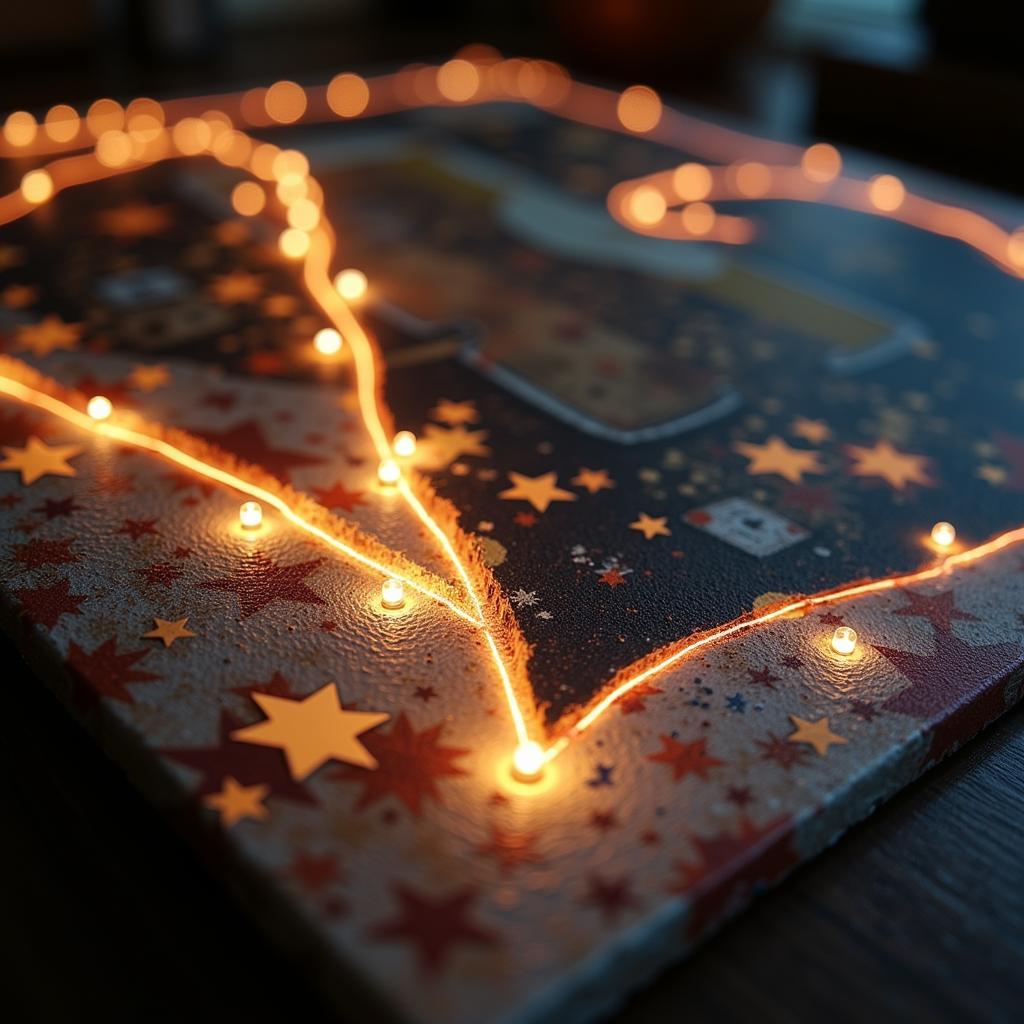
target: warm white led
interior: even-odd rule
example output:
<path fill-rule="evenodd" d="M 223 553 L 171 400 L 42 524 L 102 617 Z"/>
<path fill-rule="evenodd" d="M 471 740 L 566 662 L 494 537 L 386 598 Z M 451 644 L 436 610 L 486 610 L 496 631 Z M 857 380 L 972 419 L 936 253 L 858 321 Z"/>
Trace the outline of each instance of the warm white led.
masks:
<path fill-rule="evenodd" d="M 544 752 L 540 745 L 533 741 L 527 741 L 517 746 L 512 759 L 512 769 L 513 775 L 519 782 L 533 782 L 538 780 L 542 775 L 545 762 Z"/>
<path fill-rule="evenodd" d="M 341 297 L 347 301 L 355 301 L 361 299 L 367 291 L 367 277 L 362 271 L 350 268 L 342 271 L 336 276 L 334 281 L 335 287 Z"/>
<path fill-rule="evenodd" d="M 96 395 L 89 399 L 86 409 L 89 416 L 96 421 L 102 421 L 108 419 L 114 410 L 111 402 L 107 397 L 100 395 Z"/>
<path fill-rule="evenodd" d="M 381 602 L 383 607 L 390 610 L 394 610 L 401 609 L 405 603 L 405 591 L 403 583 L 399 579 L 389 578 L 382 583 L 381 592 Z"/>
<path fill-rule="evenodd" d="M 378 468 L 378 478 L 381 483 L 387 485 L 393 485 L 397 483 L 401 475 L 400 468 L 394 459 L 383 459 Z"/>
<path fill-rule="evenodd" d="M 263 517 L 263 513 L 261 505 L 255 501 L 247 501 L 242 503 L 239 509 L 239 521 L 241 526 L 246 529 L 255 529 L 261 526 Z"/>
<path fill-rule="evenodd" d="M 950 547 L 954 542 L 956 538 L 956 529 L 952 524 L 946 521 L 940 521 L 935 523 L 931 530 L 931 538 L 934 544 L 939 547 L 944 549 Z"/>
<path fill-rule="evenodd" d="M 831 642 L 832 649 L 837 653 L 845 656 L 853 653 L 857 644 L 857 633 L 853 628 L 846 626 L 839 626 L 834 631 Z"/>
<path fill-rule="evenodd" d="M 342 344 L 342 338 L 339 332 L 332 328 L 323 328 L 315 334 L 313 341 L 316 351 L 322 355 L 329 356 L 335 355 L 341 350 Z"/>
<path fill-rule="evenodd" d="M 415 434 L 409 430 L 404 430 L 397 433 L 393 440 L 393 450 L 396 456 L 406 458 L 410 457 L 415 453 L 417 444 Z"/>

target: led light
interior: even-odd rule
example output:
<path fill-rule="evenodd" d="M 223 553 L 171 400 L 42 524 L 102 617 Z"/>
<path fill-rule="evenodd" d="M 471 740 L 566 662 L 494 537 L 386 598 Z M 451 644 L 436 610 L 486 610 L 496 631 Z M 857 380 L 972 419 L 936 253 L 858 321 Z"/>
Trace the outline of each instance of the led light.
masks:
<path fill-rule="evenodd" d="M 402 608 L 405 603 L 405 592 L 403 583 L 399 579 L 389 578 L 382 583 L 381 592 L 381 601 L 383 608 L 391 610 L 397 610 Z"/>
<path fill-rule="evenodd" d="M 538 781 L 542 775 L 545 762 L 544 752 L 540 745 L 533 741 L 527 741 L 517 746 L 512 759 L 512 772 L 517 781 L 528 783 Z"/>
<path fill-rule="evenodd" d="M 255 529 L 261 527 L 263 516 L 263 512 L 260 503 L 253 501 L 246 501 L 240 505 L 239 512 L 239 517 L 240 525 L 246 529 Z"/>
<path fill-rule="evenodd" d="M 393 440 L 393 450 L 396 456 L 408 458 L 416 452 L 416 436 L 410 431 L 404 430 L 397 433 Z"/>
<path fill-rule="evenodd" d="M 341 271 L 336 277 L 334 283 L 339 295 L 347 301 L 355 301 L 363 297 L 367 290 L 367 278 L 362 271 L 352 268 Z"/>
<path fill-rule="evenodd" d="M 381 483 L 387 485 L 393 485 L 397 483 L 401 475 L 401 471 L 397 463 L 394 459 L 383 459 L 378 468 L 378 478 Z"/>
<path fill-rule="evenodd" d="M 89 399 L 86 408 L 88 415 L 93 419 L 97 421 L 102 421 L 108 419 L 112 413 L 113 409 L 111 401 L 103 395 L 96 395 Z"/>
<path fill-rule="evenodd" d="M 310 236 L 305 232 L 296 228 L 288 228 L 279 235 L 278 245 L 281 252 L 287 257 L 297 259 L 305 256 L 310 247 Z"/>
<path fill-rule="evenodd" d="M 22 179 L 20 189 L 22 195 L 26 201 L 36 204 L 43 203 L 53 195 L 54 189 L 52 178 L 46 170 L 39 169 L 27 172 Z"/>
<path fill-rule="evenodd" d="M 837 653 L 841 655 L 848 655 L 853 653 L 856 647 L 857 641 L 857 633 L 853 628 L 846 626 L 839 626 L 834 631 L 831 642 L 832 649 Z"/>
<path fill-rule="evenodd" d="M 342 344 L 342 338 L 339 332 L 332 328 L 323 328 L 315 334 L 313 341 L 316 351 L 325 356 L 331 356 L 336 354 L 341 350 Z"/>
<path fill-rule="evenodd" d="M 951 546 L 956 538 L 956 529 L 952 524 L 946 521 L 940 521 L 935 523 L 931 530 L 931 539 L 939 548 L 947 548 Z"/>

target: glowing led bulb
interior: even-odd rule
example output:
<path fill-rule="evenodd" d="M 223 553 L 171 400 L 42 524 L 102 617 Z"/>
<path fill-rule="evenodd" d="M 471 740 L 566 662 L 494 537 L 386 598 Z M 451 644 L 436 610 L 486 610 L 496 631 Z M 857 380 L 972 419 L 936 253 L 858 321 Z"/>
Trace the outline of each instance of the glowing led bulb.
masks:
<path fill-rule="evenodd" d="M 405 592 L 403 583 L 399 579 L 389 578 L 382 583 L 381 592 L 381 601 L 382 605 L 385 609 L 394 610 L 401 609 L 405 603 Z"/>
<path fill-rule="evenodd" d="M 395 454 L 400 457 L 410 457 L 415 453 L 417 444 L 415 435 L 410 431 L 404 430 L 397 433 L 393 440 L 393 450 Z"/>
<path fill-rule="evenodd" d="M 533 741 L 527 741 L 520 744 L 515 750 L 512 760 L 512 775 L 519 781 L 528 783 L 537 781 L 542 775 L 545 761 L 544 752 L 540 745 Z"/>
<path fill-rule="evenodd" d="M 327 356 L 335 355 L 341 350 L 342 344 L 342 338 L 338 331 L 332 328 L 323 328 L 316 333 L 313 340 L 315 349 L 321 354 Z"/>
<path fill-rule="evenodd" d="M 246 529 L 255 529 L 261 526 L 263 517 L 263 513 L 261 505 L 255 501 L 246 501 L 240 505 L 239 512 L 239 517 L 240 525 Z"/>
<path fill-rule="evenodd" d="M 356 269 L 347 269 L 342 271 L 335 277 L 334 284 L 340 296 L 347 301 L 355 301 L 363 297 L 367 290 L 367 279 L 364 273 Z"/>
<path fill-rule="evenodd" d="M 834 631 L 831 642 L 832 649 L 837 653 L 841 655 L 848 655 L 854 652 L 857 642 L 857 633 L 853 628 L 846 626 L 839 626 Z"/>
<path fill-rule="evenodd" d="M 113 409 L 111 401 L 103 395 L 96 395 L 89 399 L 86 408 L 88 415 L 93 419 L 97 421 L 102 421 L 108 419 L 112 413 Z"/>
<path fill-rule="evenodd" d="M 951 546 L 955 540 L 956 536 L 956 529 L 952 524 L 946 521 L 940 521 L 935 523 L 931 530 L 931 539 L 939 548 L 947 548 Z"/>
<path fill-rule="evenodd" d="M 400 468 L 394 459 L 383 459 L 378 468 L 378 478 L 381 483 L 387 485 L 393 485 L 397 483 L 401 475 Z"/>

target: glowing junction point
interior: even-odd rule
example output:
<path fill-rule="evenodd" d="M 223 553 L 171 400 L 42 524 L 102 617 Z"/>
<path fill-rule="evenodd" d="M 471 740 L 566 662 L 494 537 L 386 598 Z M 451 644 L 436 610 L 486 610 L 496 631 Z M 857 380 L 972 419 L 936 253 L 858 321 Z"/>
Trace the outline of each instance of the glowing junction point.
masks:
<path fill-rule="evenodd" d="M 96 395 L 89 399 L 86 408 L 87 413 L 93 420 L 100 421 L 108 419 L 111 415 L 113 411 L 113 406 L 111 402 L 107 397 L 100 395 Z"/>
<path fill-rule="evenodd" d="M 262 525 L 263 515 L 262 507 L 259 502 L 253 501 L 246 501 L 240 505 L 239 512 L 239 521 L 241 526 L 246 529 L 257 529 Z"/>
<path fill-rule="evenodd" d="M 956 529 L 950 522 L 944 521 L 940 521 L 935 523 L 931 530 L 931 538 L 934 544 L 943 549 L 948 548 L 953 544 L 956 538 Z"/>
<path fill-rule="evenodd" d="M 396 456 L 406 458 L 415 454 L 417 444 L 415 435 L 410 431 L 404 430 L 397 433 L 393 440 L 393 450 Z"/>
<path fill-rule="evenodd" d="M 383 459 L 378 468 L 378 478 L 380 482 L 385 485 L 393 485 L 397 483 L 401 475 L 401 471 L 394 459 Z"/>
<path fill-rule="evenodd" d="M 834 631 L 831 642 L 832 649 L 837 653 L 844 656 L 852 654 L 856 648 L 857 642 L 857 633 L 853 628 L 846 626 L 839 626 Z"/>
<path fill-rule="evenodd" d="M 400 580 L 393 578 L 389 578 L 383 582 L 381 589 L 381 603 L 384 608 L 390 610 L 397 610 L 402 608 L 405 603 L 405 589 L 403 584 Z"/>
<path fill-rule="evenodd" d="M 541 778 L 546 760 L 545 753 L 542 747 L 536 741 L 526 741 L 519 744 L 514 752 L 512 760 L 512 774 L 517 781 L 525 783 L 536 782 Z"/>

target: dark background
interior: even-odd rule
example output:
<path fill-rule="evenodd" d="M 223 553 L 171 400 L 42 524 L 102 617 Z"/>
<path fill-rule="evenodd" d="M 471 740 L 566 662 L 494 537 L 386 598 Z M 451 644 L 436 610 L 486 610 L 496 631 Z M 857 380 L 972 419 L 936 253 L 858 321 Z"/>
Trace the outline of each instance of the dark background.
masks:
<path fill-rule="evenodd" d="M 554 59 L 595 80 L 650 83 L 668 96 L 748 119 L 765 134 L 859 146 L 1019 193 L 1024 75 L 1024 5 L 990 0 L 531 0 L 514 4 L 348 0 L 8 0 L 0 14 L 0 112 L 90 101 L 97 96 L 171 95 L 290 78 L 313 83 L 341 70 L 444 58 L 468 42 L 488 42 L 507 53 Z M 1024 712 L 1018 711 L 910 788 L 625 1008 L 624 1022 L 792 1020 L 1014 1020 L 1024 1010 L 1024 899 L 1019 836 L 1024 814 Z M 0 841 L 0 1016 L 13 1021 L 332 1020 L 294 964 L 283 963 L 181 842 L 6 648 L 1 646 L 5 708 L 0 718 L 0 763 L 5 797 Z"/>

